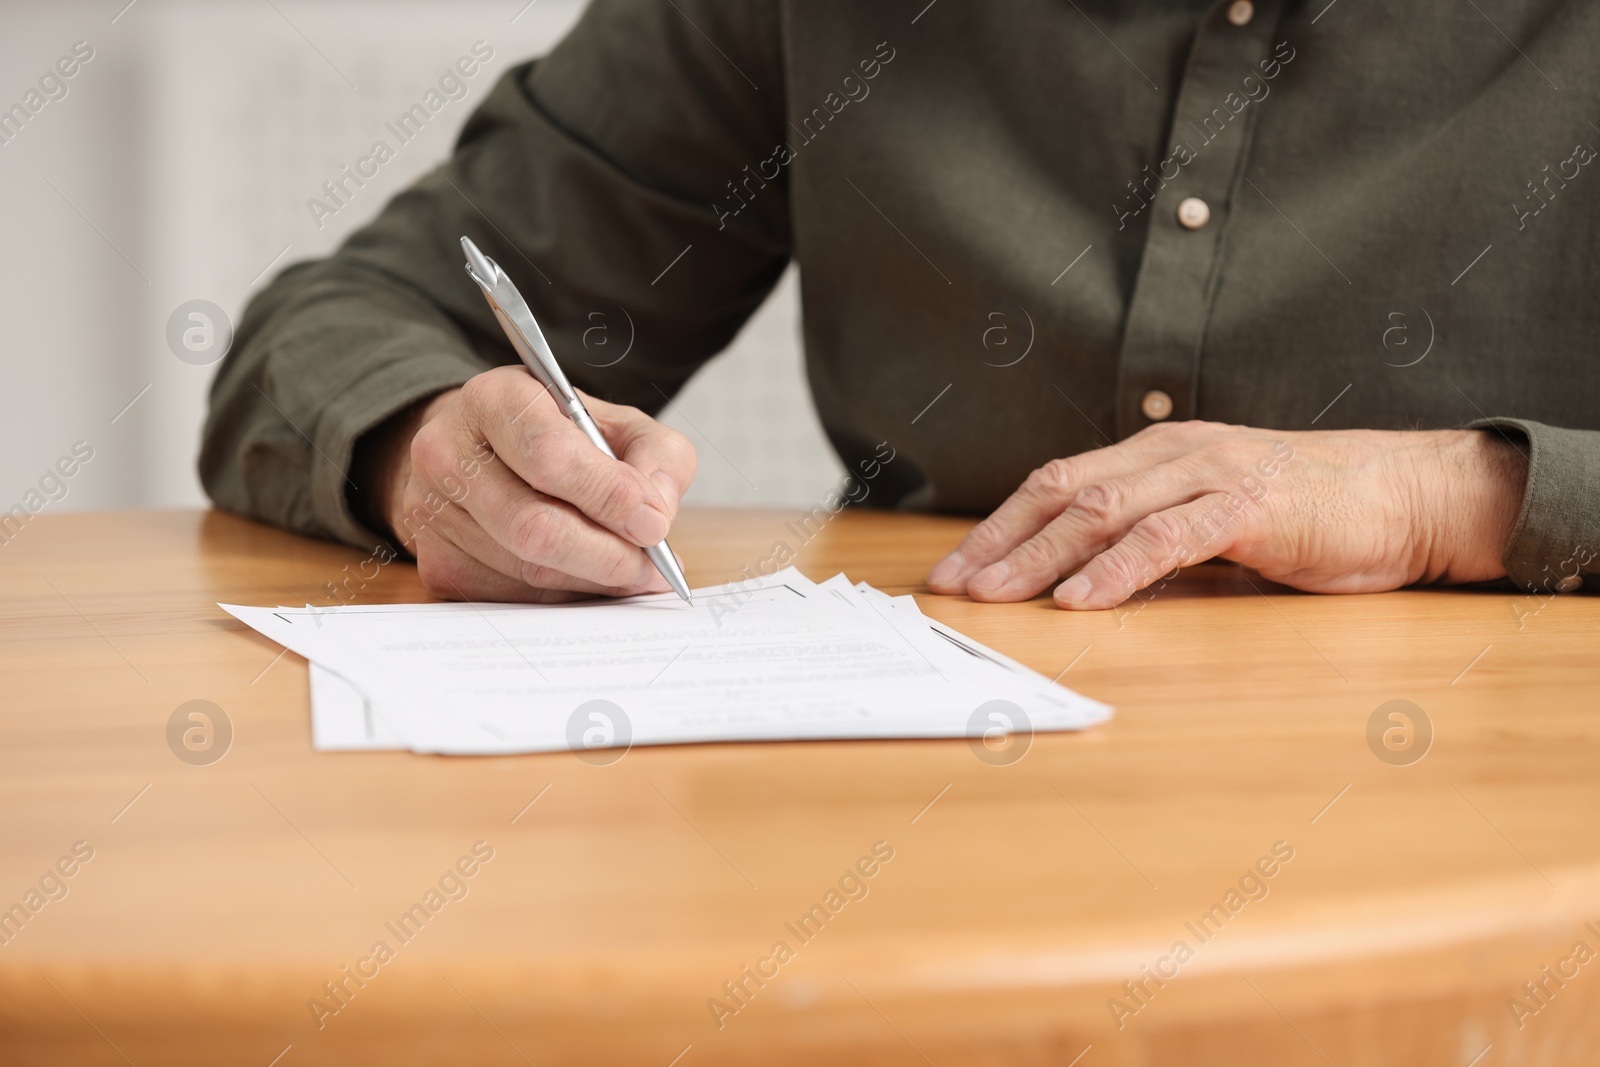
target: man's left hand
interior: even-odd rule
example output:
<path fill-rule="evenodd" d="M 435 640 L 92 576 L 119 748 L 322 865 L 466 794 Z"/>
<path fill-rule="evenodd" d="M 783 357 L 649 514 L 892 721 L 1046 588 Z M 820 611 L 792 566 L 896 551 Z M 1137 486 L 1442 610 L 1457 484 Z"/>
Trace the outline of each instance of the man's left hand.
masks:
<path fill-rule="evenodd" d="M 1521 504 L 1529 464 L 1519 448 L 1491 430 L 1280 432 L 1206 422 L 1155 424 L 1121 443 L 1045 464 L 969 535 L 927 577 L 931 591 L 996 602 L 1026 600 L 1070 574 L 1053 592 L 1057 605 L 1075 609 L 1109 609 L 1182 566 L 1221 557 L 1254 569 L 1270 580 L 1307 591 L 1337 593 L 1376 592 L 1421 582 L 1480 582 L 1506 576 L 1502 557 Z"/>

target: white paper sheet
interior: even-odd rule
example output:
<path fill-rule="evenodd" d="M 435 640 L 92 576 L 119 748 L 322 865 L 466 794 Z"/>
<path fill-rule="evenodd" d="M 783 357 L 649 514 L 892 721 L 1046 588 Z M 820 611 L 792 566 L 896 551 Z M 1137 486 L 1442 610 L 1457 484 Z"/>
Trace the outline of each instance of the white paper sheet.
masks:
<path fill-rule="evenodd" d="M 356 685 L 327 667 L 313 662 L 310 666 L 310 690 L 313 713 L 313 748 L 324 751 L 404 749 L 407 744 L 379 719 L 368 699 Z"/>
<path fill-rule="evenodd" d="M 839 576 L 819 584 L 790 569 L 766 578 L 697 590 L 693 606 L 666 595 L 564 605 L 449 604 L 348 606 L 335 609 L 223 607 L 242 621 L 312 661 L 315 747 L 327 750 L 406 747 L 423 752 L 482 754 L 709 741 L 970 736 L 973 711 L 990 700 L 1007 700 L 1021 707 L 1033 730 L 1079 729 L 1109 717 L 1110 709 L 1066 689 L 922 615 L 911 597 L 892 597 Z"/>

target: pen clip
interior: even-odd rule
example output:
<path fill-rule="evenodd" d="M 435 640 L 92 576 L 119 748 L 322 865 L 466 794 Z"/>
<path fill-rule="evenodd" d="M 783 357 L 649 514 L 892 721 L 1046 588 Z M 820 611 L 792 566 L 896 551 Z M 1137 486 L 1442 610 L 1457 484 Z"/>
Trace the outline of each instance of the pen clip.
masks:
<path fill-rule="evenodd" d="M 573 388 L 555 358 L 529 307 L 512 281 L 493 259 L 484 254 L 468 237 L 462 236 L 459 240 L 467 258 L 466 271 L 483 292 L 490 306 L 524 363 L 540 382 L 570 408 L 581 404 Z"/>

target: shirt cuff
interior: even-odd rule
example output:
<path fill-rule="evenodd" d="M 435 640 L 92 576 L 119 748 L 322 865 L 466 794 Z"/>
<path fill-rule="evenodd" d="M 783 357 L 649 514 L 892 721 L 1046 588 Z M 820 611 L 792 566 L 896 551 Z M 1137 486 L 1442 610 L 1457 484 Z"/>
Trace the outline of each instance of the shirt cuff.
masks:
<path fill-rule="evenodd" d="M 362 548 L 390 543 L 389 536 L 368 529 L 352 512 L 347 491 L 355 487 L 351 481 L 355 444 L 365 434 L 413 404 L 465 383 L 485 368 L 450 353 L 436 339 L 432 343 L 416 338 L 405 338 L 371 357 L 372 370 L 330 399 L 318 419 L 313 437 L 319 456 L 314 462 L 312 481 L 313 506 L 321 524 L 337 539 Z"/>
<path fill-rule="evenodd" d="M 1502 558 L 1509 578 L 1523 590 L 1545 594 L 1576 591 L 1600 574 L 1600 432 L 1558 428 L 1524 419 L 1491 417 L 1470 422 L 1469 428 L 1494 430 L 1521 446 L 1529 459 L 1528 477 L 1521 508 Z"/>

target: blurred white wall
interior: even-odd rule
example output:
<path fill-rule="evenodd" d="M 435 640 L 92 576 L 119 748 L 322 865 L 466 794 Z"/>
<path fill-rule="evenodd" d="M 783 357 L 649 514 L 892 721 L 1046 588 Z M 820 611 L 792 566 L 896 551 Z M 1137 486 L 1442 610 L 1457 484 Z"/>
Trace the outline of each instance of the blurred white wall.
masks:
<path fill-rule="evenodd" d="M 93 50 L 69 78 L 48 79 L 27 121 L 0 128 L 0 304 L 0 512 L 23 500 L 78 440 L 94 448 L 93 459 L 51 493 L 48 509 L 202 505 L 194 463 L 212 368 L 175 358 L 166 341 L 167 318 L 186 300 L 209 299 L 236 321 L 244 303 L 288 261 L 326 253 L 406 184 L 444 158 L 473 106 L 512 63 L 547 50 L 582 12 L 583 0 L 474 0 L 445 4 L 268 0 L 224 5 L 191 0 L 0 5 L 0 110 L 21 104 L 60 59 Z M 805 385 L 798 346 L 797 286 L 792 272 L 734 345 L 691 383 L 668 418 L 700 447 L 700 474 L 689 499 L 699 503 L 809 504 L 820 498 L 844 473 L 821 434 Z M 495 51 L 465 99 L 452 102 L 352 202 L 318 229 L 305 205 L 326 178 L 367 150 L 386 120 L 410 106 L 479 39 Z"/>

